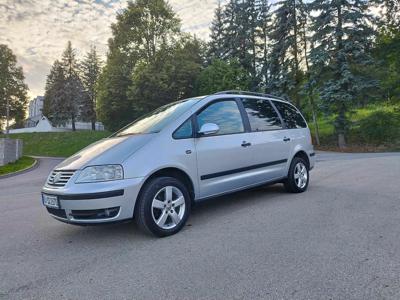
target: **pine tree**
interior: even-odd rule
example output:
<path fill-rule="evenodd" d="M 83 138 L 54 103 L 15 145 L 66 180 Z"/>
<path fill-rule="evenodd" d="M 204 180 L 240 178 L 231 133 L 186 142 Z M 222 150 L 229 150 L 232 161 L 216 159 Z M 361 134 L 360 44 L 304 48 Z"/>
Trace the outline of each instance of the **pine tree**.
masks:
<path fill-rule="evenodd" d="M 60 117 L 55 116 L 59 111 L 59 106 L 63 101 L 63 94 L 65 82 L 65 77 L 64 70 L 60 62 L 57 59 L 53 64 L 50 71 L 46 81 L 44 100 L 43 113 L 50 121 L 57 123 Z"/>
<path fill-rule="evenodd" d="M 362 67 L 374 62 L 369 53 L 371 38 L 374 33 L 371 24 L 374 20 L 368 9 L 369 1 L 359 0 L 343 0 L 339 1 L 327 0 L 316 0 L 309 5 L 314 15 L 312 19 L 313 42 L 315 46 L 311 53 L 311 60 L 314 66 L 324 79 L 320 84 L 319 93 L 326 107 L 336 114 L 335 127 L 338 138 L 338 145 L 341 149 L 346 146 L 346 133 L 349 126 L 349 122 L 347 114 L 351 108 L 353 103 L 362 90 L 372 86 L 374 82 L 368 79 L 366 75 L 361 73 Z"/>
<path fill-rule="evenodd" d="M 210 41 L 208 45 L 208 61 L 211 62 L 215 59 L 223 59 L 225 54 L 224 41 L 224 26 L 223 11 L 221 3 L 221 0 L 218 0 L 218 5 L 216 9 L 214 14 L 214 18 L 211 25 L 210 32 L 211 30 L 210 37 Z"/>
<path fill-rule="evenodd" d="M 81 105 L 80 112 L 81 110 L 81 118 L 86 121 L 90 121 L 92 124 L 92 130 L 96 130 L 96 113 L 97 91 L 97 85 L 99 78 L 101 70 L 101 62 L 99 57 L 94 46 L 92 46 L 90 50 L 87 54 L 80 67 L 81 75 L 81 80 L 85 90 L 86 94 Z"/>
<path fill-rule="evenodd" d="M 72 130 L 76 130 L 75 122 L 80 118 L 80 109 L 86 95 L 84 89 L 84 88 L 79 76 L 79 66 L 76 57 L 75 51 L 72 47 L 71 42 L 68 42 L 66 49 L 63 53 L 61 61 L 56 61 L 53 66 L 47 80 L 44 103 L 44 111 L 55 126 L 60 125 L 65 125 L 69 122 L 71 122 Z"/>
<path fill-rule="evenodd" d="M 302 25 L 305 21 L 305 4 L 300 0 L 284 0 L 276 3 L 277 7 L 274 13 L 274 18 L 270 34 L 270 37 L 272 45 L 270 74 L 271 78 L 268 86 L 271 91 L 282 96 L 292 98 L 295 102 L 297 106 L 300 106 L 300 97 L 299 93 L 300 87 L 303 77 L 303 73 L 301 66 L 304 59 L 302 51 L 304 46 L 302 37 L 300 33 Z"/>
<path fill-rule="evenodd" d="M 223 16 L 225 29 L 223 38 L 225 42 L 224 45 L 226 55 L 225 53 L 224 59 L 227 61 L 238 59 L 240 64 L 248 73 L 252 80 L 249 89 L 252 90 L 257 90 L 260 82 L 258 75 L 257 60 L 258 62 L 258 54 L 260 47 L 260 40 L 257 34 L 257 27 L 259 23 L 259 12 L 256 0 L 230 0 L 223 11 Z"/>
<path fill-rule="evenodd" d="M 8 111 L 9 119 L 14 119 L 17 126 L 21 126 L 24 120 L 27 101 L 27 92 L 28 88 L 24 81 L 24 76 L 22 68 L 17 65 L 17 60 L 11 49 L 10 49 L 5 45 L 0 45 L 0 130 L 3 123 L 9 123 L 6 119 L 7 113 L 7 102 L 8 104 Z"/>

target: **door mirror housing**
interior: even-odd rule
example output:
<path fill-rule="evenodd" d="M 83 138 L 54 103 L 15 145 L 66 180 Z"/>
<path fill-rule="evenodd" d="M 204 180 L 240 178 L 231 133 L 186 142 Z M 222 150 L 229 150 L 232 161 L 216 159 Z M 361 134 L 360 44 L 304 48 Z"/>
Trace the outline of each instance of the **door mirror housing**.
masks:
<path fill-rule="evenodd" d="M 203 124 L 198 132 L 200 136 L 202 136 L 216 134 L 220 129 L 218 125 L 214 123 L 206 123 L 204 124 Z"/>

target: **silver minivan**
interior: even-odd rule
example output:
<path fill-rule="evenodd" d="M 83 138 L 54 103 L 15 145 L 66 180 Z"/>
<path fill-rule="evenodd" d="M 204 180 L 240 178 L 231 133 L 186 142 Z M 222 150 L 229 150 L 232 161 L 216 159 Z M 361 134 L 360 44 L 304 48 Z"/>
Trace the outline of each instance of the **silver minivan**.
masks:
<path fill-rule="evenodd" d="M 226 91 L 207 96 L 188 99 L 163 106 L 135 121 L 111 136 L 89 146 L 62 162 L 51 172 L 42 191 L 42 202 L 51 216 L 63 222 L 83 225 L 124 221 L 135 219 L 142 229 L 158 236 L 167 236 L 178 232 L 185 224 L 193 204 L 205 199 L 265 184 L 282 182 L 289 192 L 297 193 L 306 191 L 309 183 L 309 171 L 314 167 L 315 155 L 308 126 L 300 112 L 291 104 L 279 98 L 269 95 L 237 91 Z"/>

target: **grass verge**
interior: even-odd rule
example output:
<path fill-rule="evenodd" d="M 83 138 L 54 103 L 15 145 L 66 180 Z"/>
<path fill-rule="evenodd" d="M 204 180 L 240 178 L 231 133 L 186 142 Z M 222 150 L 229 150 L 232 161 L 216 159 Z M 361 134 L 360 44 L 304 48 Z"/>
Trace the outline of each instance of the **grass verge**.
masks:
<path fill-rule="evenodd" d="M 25 155 L 38 156 L 67 157 L 77 152 L 92 143 L 110 135 L 110 132 L 102 131 L 77 131 L 75 132 L 52 132 L 30 133 L 14 134 L 10 135 L 10 138 L 21 139 L 23 140 L 23 151 Z"/>
<path fill-rule="evenodd" d="M 24 156 L 22 157 L 16 161 L 3 166 L 0 166 L 0 176 L 5 175 L 16 172 L 22 170 L 23 170 L 31 166 L 35 163 L 35 159 L 31 157 L 27 156 Z"/>

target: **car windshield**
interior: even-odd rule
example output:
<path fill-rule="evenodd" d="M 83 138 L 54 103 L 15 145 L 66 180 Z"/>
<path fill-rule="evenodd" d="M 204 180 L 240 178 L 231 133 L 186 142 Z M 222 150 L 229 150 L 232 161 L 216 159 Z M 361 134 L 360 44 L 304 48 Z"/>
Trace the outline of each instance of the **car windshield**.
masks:
<path fill-rule="evenodd" d="M 198 97 L 175 102 L 165 105 L 142 117 L 136 120 L 130 124 L 120 130 L 113 135 L 118 137 L 128 135 L 140 134 L 155 133 L 161 131 L 164 127 L 177 118 L 189 109 L 202 98 Z"/>

